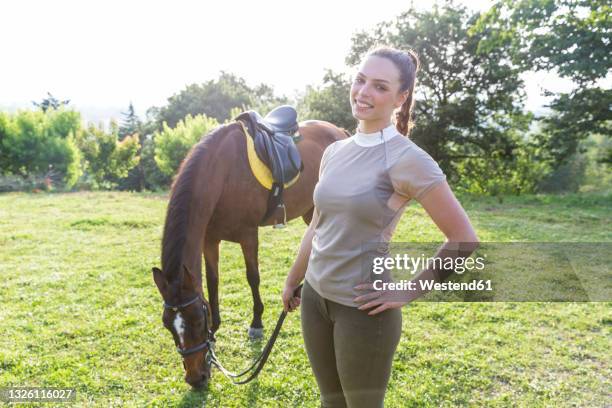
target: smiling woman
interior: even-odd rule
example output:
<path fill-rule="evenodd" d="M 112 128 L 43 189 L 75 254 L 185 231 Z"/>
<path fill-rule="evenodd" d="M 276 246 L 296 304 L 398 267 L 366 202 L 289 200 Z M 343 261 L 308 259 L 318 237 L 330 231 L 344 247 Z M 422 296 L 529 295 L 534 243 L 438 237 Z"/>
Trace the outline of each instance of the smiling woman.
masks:
<path fill-rule="evenodd" d="M 369 58 L 364 61 L 356 75 L 350 90 L 352 113 L 360 122 L 360 132 L 370 133 L 386 126 L 393 111 L 400 108 L 396 115 L 396 124 L 399 132 L 404 135 L 408 135 L 411 124 L 410 117 L 413 105 L 413 96 L 416 79 L 416 73 L 419 68 L 418 58 L 414 52 L 409 50 L 404 53 L 395 53 L 386 48 L 379 48 L 369 54 Z M 397 66 L 403 66 L 407 68 L 398 72 Z M 398 88 L 400 92 L 393 92 Z"/>
<path fill-rule="evenodd" d="M 357 133 L 351 138 L 333 143 L 325 150 L 321 163 L 319 181 L 314 190 L 315 209 L 312 222 L 303 238 L 297 258 L 287 278 L 283 296 L 284 310 L 293 310 L 301 303 L 303 337 L 310 362 L 320 390 L 322 407 L 382 407 L 391 371 L 393 357 L 401 335 L 402 316 L 400 308 L 415 298 L 414 292 L 407 291 L 394 301 L 385 300 L 381 291 L 365 294 L 359 291 L 359 285 L 370 279 L 363 267 L 363 248 L 373 242 L 387 245 L 406 206 L 413 199 L 420 202 L 448 240 L 440 249 L 437 256 L 443 251 L 448 255 L 450 241 L 474 243 L 478 240 L 468 218 L 446 183 L 446 176 L 431 156 L 406 137 L 410 131 L 414 89 L 419 62 L 415 53 L 381 46 L 368 53 L 359 67 L 349 93 L 353 116 L 360 122 Z M 445 271 L 423 270 L 415 280 L 444 280 Z M 302 300 L 293 297 L 292 291 L 305 278 Z M 472 252 L 460 254 L 465 258 Z M 390 123 L 394 115 L 395 124 Z"/>

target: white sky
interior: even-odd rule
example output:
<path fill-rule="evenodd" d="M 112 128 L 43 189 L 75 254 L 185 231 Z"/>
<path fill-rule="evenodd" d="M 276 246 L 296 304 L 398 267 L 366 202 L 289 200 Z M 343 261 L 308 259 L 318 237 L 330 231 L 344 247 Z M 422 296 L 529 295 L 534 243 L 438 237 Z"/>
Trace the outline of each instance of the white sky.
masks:
<path fill-rule="evenodd" d="M 335 2 L 330 0 L 290 1 L 236 1 L 213 2 L 176 0 L 171 2 L 98 0 L 80 1 L 56 0 L 52 1 L 10 0 L 2 4 L 0 83 L 0 107 L 31 106 L 31 100 L 42 100 L 48 90 L 59 99 L 69 99 L 76 109 L 120 107 L 124 110 L 131 100 L 141 116 L 148 107 L 164 105 L 168 97 L 192 83 L 199 83 L 216 78 L 222 69 L 245 78 L 249 85 L 266 83 L 272 86 L 277 94 L 292 96 L 309 84 L 320 84 L 326 67 L 337 71 L 345 69 L 344 59 L 349 50 L 353 32 L 371 28 L 379 22 L 392 19 L 408 8 L 409 2 L 394 0 L 354 0 L 350 2 Z M 538 88 L 548 77 L 528 77 L 528 109 L 535 109 L 544 101 Z M 460 1 L 473 9 L 486 10 L 493 2 L 486 0 Z M 554 83 L 563 88 L 569 84 Z M 266 14 L 273 19 L 266 21 Z"/>

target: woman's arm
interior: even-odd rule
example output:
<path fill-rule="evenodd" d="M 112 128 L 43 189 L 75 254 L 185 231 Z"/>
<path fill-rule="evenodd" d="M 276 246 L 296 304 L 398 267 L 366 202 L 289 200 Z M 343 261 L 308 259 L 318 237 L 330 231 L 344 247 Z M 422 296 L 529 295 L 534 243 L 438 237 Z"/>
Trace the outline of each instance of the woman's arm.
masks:
<path fill-rule="evenodd" d="M 295 290 L 303 280 L 306 272 L 310 255 L 312 248 L 312 242 L 314 235 L 314 230 L 318 220 L 318 212 L 315 206 L 313 213 L 313 217 L 302 239 L 296 259 L 290 270 L 286 279 L 285 285 L 282 296 L 283 303 L 285 311 L 293 311 L 300 303 L 300 298 L 292 296 Z"/>
<path fill-rule="evenodd" d="M 478 238 L 466 213 L 454 195 L 446 181 L 436 186 L 421 198 L 420 202 L 428 214 L 447 239 L 437 252 L 434 257 L 455 259 L 469 257 L 478 246 Z M 402 299 L 397 299 L 399 294 L 395 291 L 390 294 L 381 293 L 381 291 L 372 292 L 355 298 L 355 302 L 360 303 L 367 302 L 358 308 L 364 310 L 379 306 L 368 313 L 372 315 L 387 309 L 400 307 L 423 295 L 427 291 L 415 290 L 401 293 Z M 453 271 L 449 270 L 429 268 L 420 272 L 412 281 L 431 281 L 440 282 L 445 280 Z M 372 285 L 358 285 L 358 289 L 371 289 Z M 421 288 L 421 284 L 417 284 L 416 288 Z"/>
<path fill-rule="evenodd" d="M 451 190 L 447 182 L 443 182 L 427 193 L 421 198 L 420 203 L 437 226 L 446 237 L 449 242 L 478 242 L 478 238 L 474 230 L 466 213 Z"/>

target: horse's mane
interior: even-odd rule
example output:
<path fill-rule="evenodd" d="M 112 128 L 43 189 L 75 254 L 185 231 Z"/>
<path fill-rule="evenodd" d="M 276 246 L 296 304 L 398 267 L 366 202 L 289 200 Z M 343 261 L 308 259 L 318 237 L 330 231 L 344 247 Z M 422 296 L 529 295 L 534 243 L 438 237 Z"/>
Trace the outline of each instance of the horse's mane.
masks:
<path fill-rule="evenodd" d="M 219 127 L 201 139 L 191 150 L 182 163 L 172 186 L 166 217 L 162 241 L 162 271 L 168 280 L 173 280 L 180 271 L 182 266 L 183 249 L 187 241 L 188 229 L 194 208 L 193 204 L 197 202 L 193 197 L 196 179 L 201 183 L 204 179 L 198 178 L 199 168 L 206 159 L 207 153 L 216 146 L 226 132 L 229 126 L 224 125 Z"/>

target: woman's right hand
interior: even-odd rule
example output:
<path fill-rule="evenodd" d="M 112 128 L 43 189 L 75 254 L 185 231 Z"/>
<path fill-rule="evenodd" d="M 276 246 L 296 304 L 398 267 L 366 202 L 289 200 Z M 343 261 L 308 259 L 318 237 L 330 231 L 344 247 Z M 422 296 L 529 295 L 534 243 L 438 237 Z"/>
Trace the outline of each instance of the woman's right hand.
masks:
<path fill-rule="evenodd" d="M 295 296 L 295 292 L 299 285 L 300 284 L 291 284 L 290 282 L 286 282 L 285 286 L 282 293 L 282 300 L 285 313 L 286 312 L 291 312 L 295 310 L 299 306 L 301 302 L 301 298 L 299 296 Z"/>

